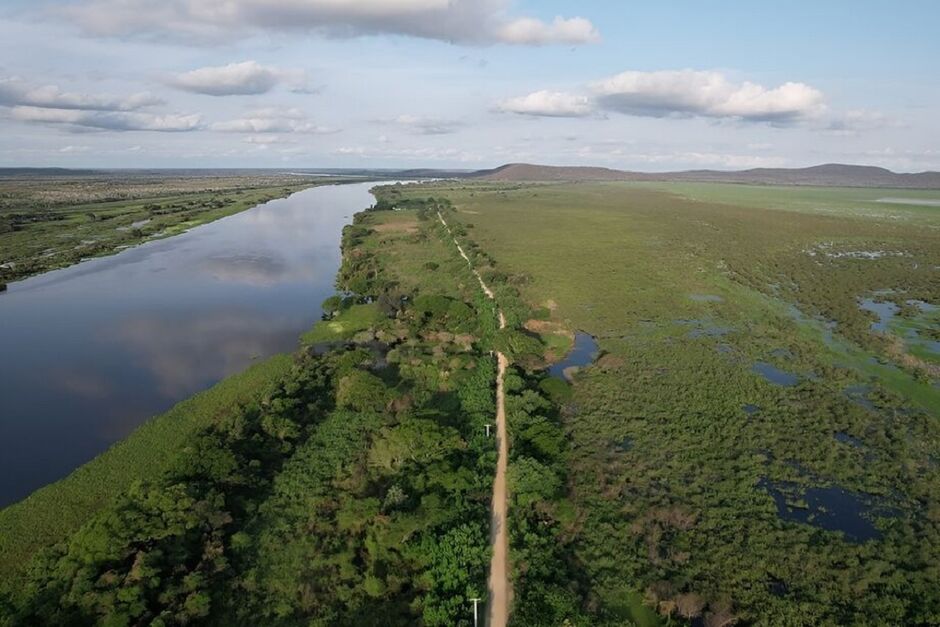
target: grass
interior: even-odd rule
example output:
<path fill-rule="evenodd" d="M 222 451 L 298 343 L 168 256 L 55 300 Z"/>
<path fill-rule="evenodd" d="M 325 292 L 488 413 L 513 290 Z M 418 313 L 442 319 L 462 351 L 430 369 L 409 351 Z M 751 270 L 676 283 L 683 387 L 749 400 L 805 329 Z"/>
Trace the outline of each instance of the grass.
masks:
<path fill-rule="evenodd" d="M 552 321 L 596 335 L 606 356 L 576 377 L 565 425 L 570 439 L 568 497 L 580 513 L 570 527 L 601 613 L 637 620 L 624 603 L 624 586 L 667 611 L 680 599 L 703 599 L 704 615 L 730 613 L 754 624 L 866 623 L 876 616 L 889 623 L 928 622 L 940 609 L 936 571 L 922 556 L 940 552 L 940 467 L 940 392 L 930 371 L 892 350 L 892 338 L 869 330 L 873 319 L 857 302 L 888 288 L 896 290 L 885 298 L 939 303 L 940 208 L 877 203 L 878 198 L 930 195 L 907 191 L 782 188 L 697 184 L 586 184 L 514 185 L 438 183 L 407 189 L 405 195 L 445 197 L 455 203 L 454 219 L 493 261 L 491 270 L 506 275 L 534 310 L 553 305 Z M 855 544 L 838 532 L 780 519 L 762 479 L 802 486 L 838 486 L 873 499 L 881 509 L 871 513 L 883 537 Z M 751 369 L 758 360 L 800 377 L 793 388 L 773 385 Z M 867 385 L 872 411 L 847 396 L 846 388 Z M 862 444 L 858 449 L 836 440 L 834 434 L 847 433 Z M 786 581 L 787 593 L 775 594 L 773 581 Z M 898 253 L 870 258 L 856 253 L 871 251 Z M 903 591 L 890 585 L 891 577 L 904 578 Z M 761 407 L 755 416 L 743 410 L 745 404 Z"/>
<path fill-rule="evenodd" d="M 332 319 L 319 321 L 311 330 L 303 334 L 302 341 L 307 344 L 314 344 L 352 339 L 355 334 L 372 328 L 378 323 L 382 316 L 375 304 L 355 304 L 342 312 Z"/>
<path fill-rule="evenodd" d="M 0 511 L 0 590 L 17 581 L 31 556 L 39 549 L 50 546 L 64 539 L 136 480 L 158 477 L 192 435 L 205 427 L 216 417 L 232 410 L 237 406 L 257 401 L 289 371 L 291 358 L 285 355 L 278 355 L 257 364 L 176 405 L 167 412 L 146 422 L 128 437 L 63 479 L 38 490 L 25 499 Z"/>

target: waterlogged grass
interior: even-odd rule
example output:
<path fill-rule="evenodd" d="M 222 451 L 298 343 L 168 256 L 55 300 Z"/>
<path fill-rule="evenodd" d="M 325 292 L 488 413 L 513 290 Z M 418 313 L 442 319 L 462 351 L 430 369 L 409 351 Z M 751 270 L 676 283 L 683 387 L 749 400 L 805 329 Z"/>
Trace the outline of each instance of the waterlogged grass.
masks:
<path fill-rule="evenodd" d="M 636 187 L 665 191 L 693 200 L 708 202 L 724 203 L 761 209 L 778 209 L 811 213 L 827 213 L 845 216 L 850 214 L 894 220 L 934 221 L 940 213 L 940 190 L 912 190 L 794 186 L 763 186 L 713 183 L 669 182 L 665 183 L 635 183 Z"/>
<path fill-rule="evenodd" d="M 137 480 L 158 477 L 170 464 L 192 435 L 220 416 L 232 411 L 238 406 L 258 401 L 290 370 L 290 356 L 279 355 L 257 364 L 174 406 L 171 410 L 144 423 L 128 437 L 63 479 L 38 490 L 22 501 L 0 511 L 0 591 L 18 582 L 32 555 L 38 550 L 63 540 Z"/>
<path fill-rule="evenodd" d="M 629 602 L 637 599 L 666 615 L 720 620 L 732 616 L 756 624 L 922 624 L 940 617 L 940 577 L 930 556 L 940 552 L 940 466 L 940 402 L 934 374 L 896 352 L 896 337 L 871 331 L 874 316 L 858 308 L 859 300 L 879 292 L 899 305 L 911 299 L 940 304 L 935 268 L 940 267 L 940 211 L 935 207 L 877 202 L 884 197 L 925 195 L 904 190 L 844 190 L 713 185 L 554 184 L 537 186 L 439 183 L 405 190 L 404 195 L 447 197 L 457 208 L 451 215 L 534 310 L 551 310 L 551 321 L 596 336 L 603 353 L 595 366 L 577 373 L 564 412 L 569 446 L 567 496 L 578 512 L 570 528 L 599 620 L 639 621 Z M 799 522 L 781 519 L 767 481 L 805 492 L 814 487 L 862 495 L 874 505 L 868 516 L 880 537 L 861 543 L 810 518 Z M 797 376 L 795 386 L 776 385 L 753 370 L 757 362 Z M 866 388 L 864 404 L 846 392 Z"/>

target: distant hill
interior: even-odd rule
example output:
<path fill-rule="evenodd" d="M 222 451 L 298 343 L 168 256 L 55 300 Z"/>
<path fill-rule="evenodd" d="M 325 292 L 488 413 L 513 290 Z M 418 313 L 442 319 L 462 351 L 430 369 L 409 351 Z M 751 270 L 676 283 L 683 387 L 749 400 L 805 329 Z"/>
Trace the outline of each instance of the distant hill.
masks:
<path fill-rule="evenodd" d="M 517 163 L 505 165 L 494 169 L 478 171 L 474 176 L 495 181 L 606 181 L 633 180 L 653 180 L 650 175 L 633 172 L 623 171 L 600 167 L 579 167 L 549 166 Z"/>
<path fill-rule="evenodd" d="M 940 189 L 940 172 L 898 173 L 879 167 L 838 164 L 828 164 L 798 169 L 774 168 L 760 168 L 738 171 L 698 170 L 662 173 L 644 173 L 596 167 L 578 167 L 548 166 L 529 164 L 508 164 L 494 169 L 478 171 L 473 177 L 494 181 L 669 181 L 738 183 L 747 184 L 900 188 L 919 189 Z"/>

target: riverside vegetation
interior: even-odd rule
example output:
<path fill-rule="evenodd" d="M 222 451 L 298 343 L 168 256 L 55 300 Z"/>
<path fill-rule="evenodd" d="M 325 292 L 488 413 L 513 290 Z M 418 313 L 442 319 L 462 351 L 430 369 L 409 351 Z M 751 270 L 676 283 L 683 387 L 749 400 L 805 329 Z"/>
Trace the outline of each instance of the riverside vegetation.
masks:
<path fill-rule="evenodd" d="M 281 198 L 308 187 L 336 181 L 321 177 L 260 174 L 177 176 L 128 171 L 124 173 L 69 175 L 14 175 L 0 177 L 0 285 L 79 262 L 83 259 L 110 254 L 145 241 L 175 235 L 189 229 L 245 210 L 270 200 Z"/>
<path fill-rule="evenodd" d="M 429 201 L 404 211 L 373 211 L 358 215 L 343 237 L 344 258 L 338 282 L 343 292 L 323 303 L 327 316 L 307 337 L 292 361 L 277 357 L 154 420 L 120 444 L 66 479 L 0 513 L 0 528 L 12 531 L 0 546 L 3 567 L 0 624 L 176 624 L 471 625 L 471 597 L 485 597 L 489 547 L 489 500 L 496 455 L 484 427 L 495 415 L 493 347 L 512 352 L 521 360 L 537 359 L 542 345 L 516 330 L 498 330 L 495 311 L 431 212 L 449 206 Z M 537 377 L 520 370 L 511 378 L 512 420 L 529 422 L 518 441 L 530 443 L 513 480 L 530 541 L 551 544 L 553 516 L 545 507 L 565 482 L 560 457 L 565 441 Z M 561 613 L 576 612 L 580 602 L 555 560 L 563 545 L 544 555 L 533 550 L 531 582 L 556 580 Z M 544 611 L 528 605 L 525 587 L 517 587 L 521 612 Z"/>
<path fill-rule="evenodd" d="M 876 205 L 862 214 L 848 189 L 825 211 L 787 209 L 786 190 L 762 189 L 760 202 L 695 200 L 689 190 L 622 184 L 440 184 L 379 188 L 375 210 L 359 214 L 344 232 L 339 294 L 324 303 L 325 316 L 294 357 L 259 365 L 246 386 L 220 387 L 156 420 L 82 470 L 0 514 L 0 529 L 19 528 L 1 547 L 0 624 L 273 624 L 277 625 L 472 624 L 470 597 L 486 597 L 490 490 L 496 453 L 483 428 L 494 416 L 492 349 L 504 352 L 513 362 L 506 383 L 510 445 L 510 523 L 514 597 L 512 625 L 649 625 L 698 619 L 709 625 L 932 624 L 940 620 L 939 570 L 932 556 L 940 553 L 940 415 L 931 338 L 938 294 L 937 216 L 918 207 Z M 597 363 L 562 380 L 544 375 L 546 363 L 566 353 L 575 329 L 594 334 L 602 351 Z M 507 329 L 497 329 L 495 310 L 434 216 L 440 210 L 507 317 Z M 153 441 L 161 461 L 149 471 L 125 450 L 142 450 L 141 439 L 180 426 L 179 436 Z M 895 319 L 883 321 L 859 304 L 866 299 L 898 308 Z M 108 486 L 83 502 L 83 485 Z M 41 542 L 29 538 L 31 520 L 45 531 Z M 54 505 L 71 513 L 56 521 Z"/>

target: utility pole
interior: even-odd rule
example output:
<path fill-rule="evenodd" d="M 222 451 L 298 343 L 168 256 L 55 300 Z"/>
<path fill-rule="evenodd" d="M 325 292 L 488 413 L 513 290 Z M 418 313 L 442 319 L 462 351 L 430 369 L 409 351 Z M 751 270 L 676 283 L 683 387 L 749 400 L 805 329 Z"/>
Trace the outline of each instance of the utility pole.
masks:
<path fill-rule="evenodd" d="M 486 433 L 486 437 L 489 438 L 490 436 L 490 430 L 492 426 L 491 424 L 485 424 Z"/>
<path fill-rule="evenodd" d="M 478 627 L 478 603 L 481 599 L 477 598 L 473 598 L 469 600 L 472 601 L 474 605 L 474 627 Z"/>

